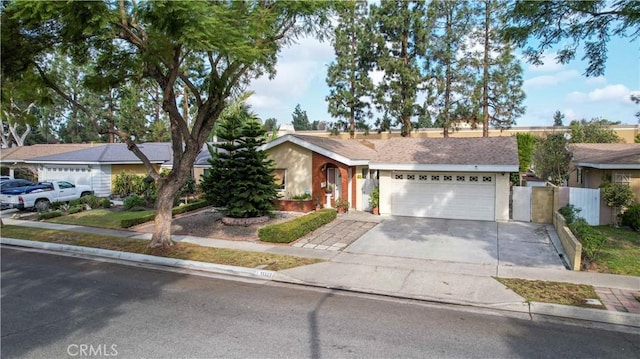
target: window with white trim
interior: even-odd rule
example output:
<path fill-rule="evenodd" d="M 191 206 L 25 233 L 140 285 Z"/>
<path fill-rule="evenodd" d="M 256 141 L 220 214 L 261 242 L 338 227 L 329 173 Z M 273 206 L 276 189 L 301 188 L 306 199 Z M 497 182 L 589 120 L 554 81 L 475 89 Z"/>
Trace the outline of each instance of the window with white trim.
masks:
<path fill-rule="evenodd" d="M 286 190 L 286 169 L 275 169 L 274 172 L 274 182 L 277 186 L 277 190 L 282 191 Z"/>
<path fill-rule="evenodd" d="M 614 173 L 613 178 L 613 182 L 616 183 L 630 184 L 631 182 L 631 176 L 630 174 L 620 173 Z"/>

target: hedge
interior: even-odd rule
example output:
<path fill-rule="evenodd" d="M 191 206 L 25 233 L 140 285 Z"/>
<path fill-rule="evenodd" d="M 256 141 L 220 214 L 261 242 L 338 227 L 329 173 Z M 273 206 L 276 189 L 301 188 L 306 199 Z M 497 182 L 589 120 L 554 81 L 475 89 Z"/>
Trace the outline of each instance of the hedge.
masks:
<path fill-rule="evenodd" d="M 62 216 L 62 211 L 58 210 L 52 210 L 54 211 L 43 212 L 39 214 L 38 213 L 37 219 L 40 220 L 49 219 Z"/>
<path fill-rule="evenodd" d="M 198 200 L 198 201 L 177 207 L 172 208 L 172 215 L 176 215 L 195 210 L 201 208 L 205 207 L 209 204 L 204 200 Z M 155 220 L 155 213 L 150 214 L 146 215 L 140 217 L 121 220 L 120 225 L 121 228 L 128 228 L 136 225 L 145 223 L 151 221 Z"/>
<path fill-rule="evenodd" d="M 337 217 L 337 212 L 333 209 L 324 209 L 306 215 L 287 222 L 266 226 L 258 230 L 258 235 L 261 241 L 276 243 L 290 243 L 322 226 L 331 222 Z"/>
<path fill-rule="evenodd" d="M 570 226 L 571 230 L 582 245 L 582 253 L 585 259 L 589 261 L 594 261 L 599 253 L 600 250 L 607 240 L 607 237 L 597 230 L 589 225 L 583 218 L 577 218 Z"/>
<path fill-rule="evenodd" d="M 121 228 L 128 228 L 136 225 L 145 223 L 151 221 L 155 220 L 155 213 L 151 213 L 143 216 L 134 218 L 126 219 L 121 220 L 120 225 Z"/>
<path fill-rule="evenodd" d="M 173 208 L 172 213 L 174 215 L 180 214 L 198 209 L 208 206 L 208 202 L 205 200 L 198 200 L 193 202 Z"/>

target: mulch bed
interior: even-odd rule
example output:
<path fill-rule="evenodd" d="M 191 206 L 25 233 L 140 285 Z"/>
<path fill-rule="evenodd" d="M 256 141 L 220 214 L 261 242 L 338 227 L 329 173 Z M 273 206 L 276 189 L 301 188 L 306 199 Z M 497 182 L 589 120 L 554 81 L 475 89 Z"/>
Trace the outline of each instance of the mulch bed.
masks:
<path fill-rule="evenodd" d="M 259 229 L 265 226 L 286 221 L 303 215 L 303 213 L 281 212 L 274 212 L 274 217 L 263 223 L 244 226 L 230 226 L 222 223 L 223 214 L 210 208 L 194 212 L 181 215 L 174 218 L 172 224 L 172 234 L 177 235 L 186 235 L 218 239 L 240 241 L 259 241 L 257 233 Z M 131 228 L 136 231 L 148 233 L 153 232 L 153 223 L 149 223 Z"/>

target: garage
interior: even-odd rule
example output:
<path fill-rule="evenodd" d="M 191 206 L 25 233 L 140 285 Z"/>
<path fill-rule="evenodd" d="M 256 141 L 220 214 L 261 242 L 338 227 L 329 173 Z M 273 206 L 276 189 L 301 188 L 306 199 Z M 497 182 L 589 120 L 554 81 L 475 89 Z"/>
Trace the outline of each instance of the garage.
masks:
<path fill-rule="evenodd" d="M 39 180 L 62 180 L 70 182 L 77 185 L 91 185 L 91 170 L 88 165 L 56 165 L 48 164 L 43 166 L 39 173 Z"/>
<path fill-rule="evenodd" d="M 480 220 L 495 221 L 496 183 L 495 174 L 490 173 L 404 172 L 395 171 L 391 176 L 391 215 L 453 219 Z"/>

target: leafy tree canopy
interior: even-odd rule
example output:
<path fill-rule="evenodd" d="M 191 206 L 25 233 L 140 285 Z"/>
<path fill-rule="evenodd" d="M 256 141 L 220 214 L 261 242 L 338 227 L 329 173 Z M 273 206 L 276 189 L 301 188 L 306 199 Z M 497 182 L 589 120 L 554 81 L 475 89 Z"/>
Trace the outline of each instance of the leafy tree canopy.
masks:
<path fill-rule="evenodd" d="M 613 125 L 618 124 L 604 119 L 595 118 L 589 121 L 584 120 L 576 121 L 572 121 L 569 126 L 570 128 L 571 143 L 619 143 L 621 140 L 617 134 L 611 127 Z"/>
<path fill-rule="evenodd" d="M 173 198 L 187 179 L 194 161 L 230 97 L 252 79 L 265 73 L 274 76 L 278 52 L 285 45 L 304 34 L 325 35 L 333 3 L 316 1 L 131 1 L 121 0 L 117 2 L 104 1 L 34 2 L 22 1 L 10 2 L 3 12 L 2 34 L 12 41 L 2 41 L 2 79 L 13 80 L 25 72 L 34 71 L 39 74 L 44 84 L 85 114 L 101 132 L 117 135 L 142 161 L 157 184 L 158 194 L 155 228 L 150 247 L 171 245 L 170 224 Z M 88 88 L 101 93 L 147 79 L 153 81 L 160 89 L 162 109 L 169 117 L 173 155 L 173 169 L 165 176 L 161 176 L 137 146 L 127 128 L 100 121 L 100 115 L 89 106 L 73 97 L 59 86 L 49 64 L 49 56 L 56 48 L 75 65 L 86 64 L 89 68 L 82 84 Z M 195 112 L 190 120 L 185 118 L 179 109 L 178 96 L 186 86 Z"/>
<path fill-rule="evenodd" d="M 537 139 L 533 155 L 533 162 L 535 166 L 535 173 L 542 178 L 546 179 L 556 185 L 561 185 L 567 178 L 567 173 L 572 155 L 567 146 L 568 142 L 564 135 L 560 133 L 556 133 L 550 135 L 543 139 Z"/>
<path fill-rule="evenodd" d="M 640 2 L 633 0 L 591 0 L 569 1 L 560 0 L 546 1 L 537 1 L 519 0 L 512 3 L 509 13 L 511 23 L 506 29 L 505 33 L 508 39 L 514 42 L 524 49 L 524 54 L 530 63 L 538 65 L 542 64 L 542 58 L 545 52 L 559 45 L 564 46 L 557 52 L 556 61 L 564 65 L 574 59 L 579 48 L 582 44 L 584 54 L 581 60 L 586 60 L 588 65 L 585 71 L 585 76 L 600 76 L 604 74 L 607 55 L 607 44 L 612 36 L 628 38 L 632 41 L 638 38 L 640 34 Z"/>

